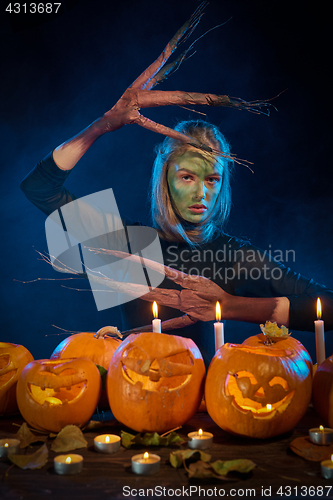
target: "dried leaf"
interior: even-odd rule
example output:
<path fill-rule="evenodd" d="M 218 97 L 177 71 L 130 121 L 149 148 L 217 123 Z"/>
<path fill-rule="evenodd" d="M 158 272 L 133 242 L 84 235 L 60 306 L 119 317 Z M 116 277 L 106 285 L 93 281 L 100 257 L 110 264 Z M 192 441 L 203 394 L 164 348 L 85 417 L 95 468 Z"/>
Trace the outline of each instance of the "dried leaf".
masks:
<path fill-rule="evenodd" d="M 311 442 L 308 436 L 306 437 L 300 437 L 293 440 L 289 445 L 293 452 L 306 459 L 306 460 L 315 461 L 319 462 L 330 458 L 333 453 L 333 445 L 327 445 L 325 446 L 317 445 Z"/>
<path fill-rule="evenodd" d="M 169 446 L 175 444 L 182 444 L 183 440 L 176 432 L 172 432 L 165 436 L 160 436 L 157 432 L 151 433 L 145 433 L 142 437 L 140 433 L 135 435 L 122 431 L 121 432 L 122 445 L 126 448 L 129 448 L 133 445 L 137 444 L 147 446 Z"/>
<path fill-rule="evenodd" d="M 37 436 L 30 431 L 26 422 L 24 422 L 20 427 L 15 437 L 17 439 L 20 441 L 20 448 L 24 448 L 35 442 L 45 442 L 47 438 L 47 436 Z"/>
<path fill-rule="evenodd" d="M 32 454 L 28 455 L 21 455 L 17 454 L 13 455 L 8 455 L 9 460 L 16 465 L 22 469 L 38 469 L 46 465 L 48 458 L 48 448 L 44 442 L 44 445 Z"/>
<path fill-rule="evenodd" d="M 232 471 L 236 471 L 240 473 L 245 474 L 251 471 L 256 465 L 253 461 L 246 459 L 237 459 L 233 460 L 225 461 L 218 460 L 212 463 L 211 465 L 215 472 L 220 475 L 225 475 Z"/>
<path fill-rule="evenodd" d="M 206 462 L 200 460 L 198 461 L 190 464 L 188 468 L 188 472 L 189 478 L 207 478 L 216 477 L 216 475 L 210 464 Z"/>
<path fill-rule="evenodd" d="M 187 450 L 178 450 L 170 454 L 170 463 L 174 468 L 178 468 L 184 465 L 185 461 L 191 459 L 191 461 L 196 461 L 200 460 L 204 462 L 209 462 L 212 456 L 200 450 L 185 449 Z"/>
<path fill-rule="evenodd" d="M 108 369 L 107 371 L 104 367 L 97 364 L 98 365 L 96 365 L 100 373 L 101 378 L 102 382 L 102 390 L 106 390 L 106 382 Z"/>
<path fill-rule="evenodd" d="M 58 434 L 51 446 L 51 449 L 56 452 L 65 452 L 80 448 L 87 447 L 87 442 L 83 435 L 83 434 L 80 428 L 74 425 L 66 425 Z"/>

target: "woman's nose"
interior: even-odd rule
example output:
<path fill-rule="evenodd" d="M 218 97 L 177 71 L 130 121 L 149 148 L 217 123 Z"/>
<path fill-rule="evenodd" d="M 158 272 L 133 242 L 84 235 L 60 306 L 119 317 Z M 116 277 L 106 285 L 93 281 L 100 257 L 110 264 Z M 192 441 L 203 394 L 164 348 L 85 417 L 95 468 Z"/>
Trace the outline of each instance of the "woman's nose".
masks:
<path fill-rule="evenodd" d="M 204 183 L 199 183 L 196 185 L 195 198 L 195 199 L 200 201 L 206 197 L 206 189 Z"/>

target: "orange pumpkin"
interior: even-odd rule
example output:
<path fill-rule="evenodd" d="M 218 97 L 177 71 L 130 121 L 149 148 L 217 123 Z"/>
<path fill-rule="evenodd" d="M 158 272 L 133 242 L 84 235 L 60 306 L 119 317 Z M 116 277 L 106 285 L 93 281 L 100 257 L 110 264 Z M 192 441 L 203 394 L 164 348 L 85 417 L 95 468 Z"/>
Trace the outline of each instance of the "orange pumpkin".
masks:
<path fill-rule="evenodd" d="M 93 361 L 95 364 L 100 366 L 107 371 L 113 355 L 115 351 L 121 342 L 119 339 L 108 337 L 94 337 L 94 333 L 86 332 L 75 334 L 63 340 L 56 348 L 53 352 L 50 359 L 55 360 L 57 359 L 85 357 Z M 103 388 L 98 405 L 99 409 L 108 409 L 108 400 L 105 388 Z"/>
<path fill-rule="evenodd" d="M 139 432 L 165 432 L 183 424 L 192 417 L 197 410 L 202 399 L 205 373 L 204 363 L 200 351 L 191 339 L 164 334 L 149 332 L 138 334 L 132 334 L 124 341 L 114 354 L 110 364 L 107 379 L 107 389 L 111 410 L 117 420 L 128 427 Z"/>
<path fill-rule="evenodd" d="M 267 438 L 282 434 L 292 429 L 302 417 L 306 411 L 311 398 L 312 376 L 312 362 L 310 356 L 304 347 L 294 339 L 282 339 L 269 345 L 264 345 L 265 335 L 259 335 L 246 340 L 243 344 L 226 344 L 220 348 L 214 357 L 209 367 L 206 380 L 205 395 L 207 410 L 212 419 L 223 429 L 231 433 L 256 438 Z"/>
<path fill-rule="evenodd" d="M 78 359 L 50 360 L 37 360 L 28 364 L 23 370 L 17 384 L 17 401 L 20 412 L 29 425 L 37 429 L 55 432 L 59 432 L 64 426 L 71 424 L 81 427 L 88 422 L 95 410 L 100 396 L 101 386 L 101 380 L 99 372 L 95 364 L 87 358 L 76 358 Z"/>
<path fill-rule="evenodd" d="M 317 413 L 323 420 L 323 422 L 331 428 L 333 428 L 333 354 L 317 367 L 313 380 L 313 388 L 312 399 L 313 405 Z"/>
<path fill-rule="evenodd" d="M 4 415 L 14 413 L 18 411 L 18 408 L 16 400 L 16 389 L 17 381 L 24 367 L 34 359 L 31 354 L 24 346 L 10 343 L 0 342 L 0 415 Z"/>

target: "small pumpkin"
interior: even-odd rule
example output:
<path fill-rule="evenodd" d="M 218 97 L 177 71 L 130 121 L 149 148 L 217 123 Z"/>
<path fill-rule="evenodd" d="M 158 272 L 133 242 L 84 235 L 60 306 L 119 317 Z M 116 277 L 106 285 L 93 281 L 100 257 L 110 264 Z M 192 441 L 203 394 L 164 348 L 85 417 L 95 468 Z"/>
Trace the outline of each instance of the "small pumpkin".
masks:
<path fill-rule="evenodd" d="M 107 389 L 111 410 L 117 420 L 128 427 L 139 432 L 165 432 L 183 424 L 192 417 L 197 410 L 201 402 L 203 393 L 205 373 L 205 366 L 199 349 L 191 339 L 166 334 L 150 332 L 130 335 L 115 352 L 110 364 L 107 377 Z"/>
<path fill-rule="evenodd" d="M 331 428 L 333 428 L 333 354 L 317 367 L 317 369 L 313 378 L 313 386 L 312 399 L 313 405 L 317 413 L 323 420 L 323 422 Z"/>
<path fill-rule="evenodd" d="M 16 400 L 16 385 L 23 368 L 34 359 L 31 353 L 24 346 L 11 343 L 0 342 L 0 415 L 5 415 L 17 412 L 18 408 Z"/>
<path fill-rule="evenodd" d="M 86 358 L 76 358 L 78 359 L 48 360 L 34 360 L 23 369 L 17 384 L 17 401 L 20 412 L 29 425 L 37 429 L 55 432 L 59 432 L 64 426 L 72 424 L 81 427 L 88 422 L 95 410 L 100 396 L 101 386 L 101 378 L 97 367 L 92 361 Z"/>
<path fill-rule="evenodd" d="M 65 339 L 56 347 L 51 356 L 51 360 L 70 358 L 86 357 L 102 368 L 107 372 L 110 362 L 115 351 L 119 346 L 121 342 L 119 339 L 105 336 L 109 332 L 109 327 L 105 327 L 97 332 L 99 335 L 95 337 L 95 334 L 90 332 L 83 332 L 72 335 Z M 105 387 L 103 387 L 98 405 L 99 409 L 108 409 L 109 405 Z"/>
<path fill-rule="evenodd" d="M 295 426 L 305 413 L 311 398 L 312 374 L 312 362 L 310 356 L 301 343 L 292 338 L 271 340 L 270 345 L 265 345 L 265 336 L 261 334 L 248 339 L 242 344 L 226 344 L 220 348 L 214 357 L 208 369 L 205 390 L 205 397 L 207 410 L 212 419 L 223 429 L 231 433 L 256 438 L 267 438 L 282 434 L 291 430 Z"/>

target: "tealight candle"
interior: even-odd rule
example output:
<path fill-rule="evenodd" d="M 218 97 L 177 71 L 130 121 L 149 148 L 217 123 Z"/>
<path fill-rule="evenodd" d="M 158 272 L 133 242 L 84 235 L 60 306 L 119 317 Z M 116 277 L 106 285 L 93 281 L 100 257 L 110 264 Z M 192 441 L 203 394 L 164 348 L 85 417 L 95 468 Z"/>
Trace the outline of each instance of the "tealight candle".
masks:
<path fill-rule="evenodd" d="M 218 321 L 214 323 L 215 345 L 215 353 L 224 343 L 224 324 L 220 322 L 221 320 L 221 307 L 219 302 L 216 302 L 216 321 Z"/>
<path fill-rule="evenodd" d="M 68 455 L 59 455 L 54 458 L 54 468 L 57 473 L 63 475 L 69 475 L 76 474 L 81 472 L 83 468 L 83 456 L 76 454 L 72 454 Z"/>
<path fill-rule="evenodd" d="M 333 429 L 331 428 L 324 428 L 322 425 L 318 427 L 320 428 L 313 428 L 309 430 L 309 437 L 311 442 L 318 445 L 328 445 L 332 443 L 333 443 Z"/>
<path fill-rule="evenodd" d="M 325 345 L 324 326 L 324 322 L 321 318 L 322 314 L 321 302 L 319 298 L 317 300 L 317 320 L 313 323 L 315 323 L 315 329 L 316 347 L 317 367 L 326 359 L 325 350 Z"/>
<path fill-rule="evenodd" d="M 11 439 L 0 439 L 0 459 L 3 460 L 7 459 L 8 455 L 11 454 L 16 454 L 19 452 L 20 446 L 20 442 L 19 440 L 10 438 Z"/>
<path fill-rule="evenodd" d="M 110 434 L 105 434 L 97 436 L 94 439 L 94 446 L 96 450 L 102 453 L 105 453 L 110 454 L 115 452 L 119 450 L 121 442 L 121 438 L 119 436 Z"/>
<path fill-rule="evenodd" d="M 203 432 L 201 428 L 196 432 L 192 432 L 188 434 L 189 441 L 188 442 L 188 446 L 192 449 L 201 449 L 199 450 L 207 449 L 211 447 L 213 442 L 213 434 L 208 432 Z"/>
<path fill-rule="evenodd" d="M 137 474 L 142 475 L 149 475 L 158 472 L 160 469 L 160 456 L 146 452 L 144 454 L 140 454 L 132 456 L 132 471 Z"/>
<path fill-rule="evenodd" d="M 331 455 L 331 459 L 329 460 L 325 460 L 321 462 L 321 472 L 322 476 L 326 479 L 333 479 L 333 455 Z"/>

